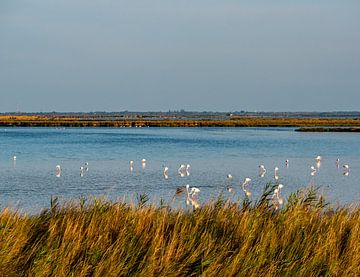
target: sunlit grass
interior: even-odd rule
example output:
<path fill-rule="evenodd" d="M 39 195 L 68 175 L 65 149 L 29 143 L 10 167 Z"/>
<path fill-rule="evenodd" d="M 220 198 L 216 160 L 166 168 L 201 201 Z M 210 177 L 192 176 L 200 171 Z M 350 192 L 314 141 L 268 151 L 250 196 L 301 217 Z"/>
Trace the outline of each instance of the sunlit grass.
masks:
<path fill-rule="evenodd" d="M 37 215 L 29 216 L 5 209 L 0 213 L 0 275 L 79 276 L 116 276 L 131 275 L 154 276 L 193 276 L 202 274 L 206 276 L 275 276 L 279 275 L 296 276 L 358 276 L 360 269 L 360 207 L 331 207 L 312 189 L 291 195 L 283 208 L 275 210 L 271 201 L 271 193 L 275 187 L 267 187 L 260 199 L 254 202 L 245 199 L 240 203 L 229 202 L 222 197 L 195 210 L 173 209 L 163 202 L 159 205 L 148 204 L 145 196 L 138 196 L 138 203 L 130 204 L 119 202 L 114 203 L 99 199 L 87 200 L 83 198 L 76 202 L 59 205 L 56 198 L 52 198 L 51 208 Z"/>

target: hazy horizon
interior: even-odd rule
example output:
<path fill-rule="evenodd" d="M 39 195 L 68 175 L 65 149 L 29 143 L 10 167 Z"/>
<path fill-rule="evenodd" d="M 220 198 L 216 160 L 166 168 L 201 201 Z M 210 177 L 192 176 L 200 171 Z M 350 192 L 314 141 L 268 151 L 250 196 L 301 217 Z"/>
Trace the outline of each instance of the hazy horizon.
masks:
<path fill-rule="evenodd" d="M 291 2 L 283 0 L 267 1 L 171 1 L 158 0 L 150 1 L 117 1 L 113 0 L 95 1 L 80 1 L 13 0 L 0 2 L 0 112 L 53 112 L 136 111 L 164 111 L 173 110 L 226 112 L 233 111 L 298 112 L 360 111 L 360 1 L 350 0 L 341 2 L 329 0 Z"/>
<path fill-rule="evenodd" d="M 293 114 L 300 113 L 310 113 L 308 114 L 315 113 L 313 114 L 320 113 L 360 113 L 360 110 L 351 110 L 317 111 L 275 111 L 267 110 L 258 111 L 236 110 L 227 110 L 229 111 L 223 110 L 192 110 L 177 109 L 173 110 L 126 110 L 102 110 L 80 111 L 75 110 L 71 111 L 60 111 L 62 110 L 54 111 L 45 111 L 47 110 L 41 111 L 0 111 L 0 114 L 17 114 L 15 113 L 24 114 L 34 114 L 39 113 L 48 114 L 55 113 L 59 114 L 66 113 L 85 113 L 83 114 L 92 113 L 150 113 L 179 113 L 183 112 L 190 113 L 238 113 L 242 112 L 247 113 L 275 113 L 273 114 L 280 113 L 290 113 L 288 114 L 295 113 Z"/>

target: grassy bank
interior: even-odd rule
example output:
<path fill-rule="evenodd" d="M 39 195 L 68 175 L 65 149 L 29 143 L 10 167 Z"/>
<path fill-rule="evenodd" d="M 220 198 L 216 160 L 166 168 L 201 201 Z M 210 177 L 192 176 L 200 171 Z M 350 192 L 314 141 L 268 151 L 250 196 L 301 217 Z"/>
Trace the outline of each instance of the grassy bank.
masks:
<path fill-rule="evenodd" d="M 59 207 L 54 201 L 51 209 L 35 216 L 22 215 L 5 209 L 0 213 L 0 275 L 73 276 L 118 276 L 131 275 L 154 276 L 195 276 L 201 274 L 205 276 L 275 276 L 287 274 L 289 276 L 357 276 L 360 271 L 360 208 L 342 208 L 330 209 L 313 191 L 301 192 L 291 195 L 285 207 L 276 211 L 272 206 L 268 190 L 258 202 L 252 204 L 245 199 L 242 203 L 228 203 L 221 198 L 194 211 L 173 210 L 167 206 L 157 207 L 141 203 L 134 205 L 119 203 L 112 203 L 96 200 L 86 204 L 84 200 Z"/>
<path fill-rule="evenodd" d="M 302 127 L 297 129 L 294 131 L 303 132 L 360 132 L 360 128 L 358 127 Z"/>
<path fill-rule="evenodd" d="M 342 118 L 285 118 L 251 117 L 240 117 L 225 119 L 215 119 L 211 120 L 207 119 L 160 119 L 129 119 L 125 118 L 108 120 L 110 119 L 78 117 L 63 117 L 41 116 L 0 116 L 0 126 L 10 127 L 14 126 L 25 127 L 317 127 L 321 126 L 344 127 L 360 127 L 360 119 L 356 118 L 340 119 Z"/>

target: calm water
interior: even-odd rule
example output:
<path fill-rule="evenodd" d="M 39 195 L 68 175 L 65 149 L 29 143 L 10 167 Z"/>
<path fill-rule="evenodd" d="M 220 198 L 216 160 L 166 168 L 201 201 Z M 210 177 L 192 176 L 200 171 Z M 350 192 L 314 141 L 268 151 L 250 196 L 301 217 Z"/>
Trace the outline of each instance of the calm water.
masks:
<path fill-rule="evenodd" d="M 125 197 L 136 200 L 136 193 L 147 193 L 152 201 L 157 203 L 161 199 L 170 200 L 178 186 L 187 184 L 201 188 L 199 199 L 201 203 L 215 197 L 221 192 L 235 199 L 244 197 L 239 185 L 239 181 L 249 176 L 252 180 L 249 188 L 252 192 L 252 198 L 256 199 L 265 184 L 270 181 L 274 182 L 274 167 L 279 166 L 280 183 L 284 184 L 283 195 L 286 196 L 298 188 L 313 184 L 319 185 L 329 201 L 336 203 L 360 203 L 360 134 L 352 133 L 304 133 L 294 132 L 292 128 L 139 128 L 80 128 L 66 129 L 44 128 L 0 128 L 0 207 L 10 206 L 30 213 L 49 206 L 51 195 L 57 195 L 61 200 L 76 199 L 82 196 L 104 196 L 112 200 Z M 314 157 L 321 154 L 323 158 L 320 169 L 314 177 L 310 177 L 310 166 L 315 164 Z M 181 179 L 177 172 L 180 164 L 191 164 L 190 176 Z M 230 195 L 226 189 L 226 176 L 229 172 L 233 175 L 234 192 Z M 264 164 L 267 169 L 267 173 L 264 178 L 258 177 L 258 164 Z M 79 169 L 85 162 L 89 162 L 89 170 L 81 178 Z M 344 176 L 341 166 L 346 163 L 351 167 L 349 176 Z M 169 166 L 169 179 L 165 180 L 162 169 L 164 165 Z M 62 169 L 61 178 L 55 177 L 55 167 L 58 163 Z M 134 160 L 134 172 L 129 171 L 129 160 Z M 141 161 L 144 157 L 147 161 L 146 168 L 141 169 Z M 340 158 L 340 169 L 336 168 L 335 163 L 336 158 Z M 290 159 L 290 166 L 286 168 L 285 159 Z M 18 156 L 16 162 L 11 159 L 14 155 Z M 180 199 L 176 203 L 180 204 L 185 201 Z"/>

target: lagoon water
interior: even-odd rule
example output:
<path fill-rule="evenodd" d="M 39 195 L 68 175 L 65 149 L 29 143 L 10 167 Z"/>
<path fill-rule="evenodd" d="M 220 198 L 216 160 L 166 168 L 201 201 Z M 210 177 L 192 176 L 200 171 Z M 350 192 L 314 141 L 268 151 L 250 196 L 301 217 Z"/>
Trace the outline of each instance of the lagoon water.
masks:
<path fill-rule="evenodd" d="M 274 181 L 274 166 L 279 167 L 280 182 L 284 185 L 283 193 L 284 197 L 300 188 L 316 184 L 329 202 L 342 204 L 359 203 L 360 199 L 360 133 L 306 133 L 294 132 L 294 128 L 68 128 L 64 129 L 48 128 L 0 128 L 0 208 L 9 207 L 25 212 L 36 212 L 49 206 L 51 196 L 57 196 L 62 201 L 75 200 L 82 196 L 88 197 L 103 196 L 111 200 L 123 199 L 136 202 L 136 195 L 145 193 L 149 195 L 151 202 L 158 203 L 161 199 L 170 202 L 177 187 L 189 184 L 200 188 L 199 201 L 203 203 L 218 196 L 222 192 L 233 199 L 243 199 L 243 194 L 238 182 L 249 176 L 252 180 L 249 188 L 255 201 L 266 183 Z M 310 176 L 310 166 L 315 165 L 314 157 L 320 154 L 323 158 L 320 169 L 315 176 Z M 181 179 L 177 172 L 180 164 L 191 164 L 190 176 Z M 233 174 L 233 193 L 228 193 L 226 174 Z M 264 164 L 267 170 L 265 177 L 261 178 L 258 174 L 258 164 Z M 342 164 L 350 164 L 350 175 L 343 176 Z M 61 178 L 55 177 L 55 167 L 58 163 L 62 167 Z M 89 162 L 89 169 L 81 178 L 80 167 Z M 169 180 L 163 177 L 163 166 L 169 167 Z M 175 200 L 172 205 L 182 205 L 185 197 Z M 129 171 L 129 160 L 134 160 L 134 171 Z M 142 170 L 141 161 L 144 157 L 147 161 L 146 168 Z M 336 158 L 340 158 L 340 169 L 335 166 Z M 284 166 L 287 158 L 290 162 L 289 167 Z M 16 162 L 11 158 L 17 156 Z"/>

